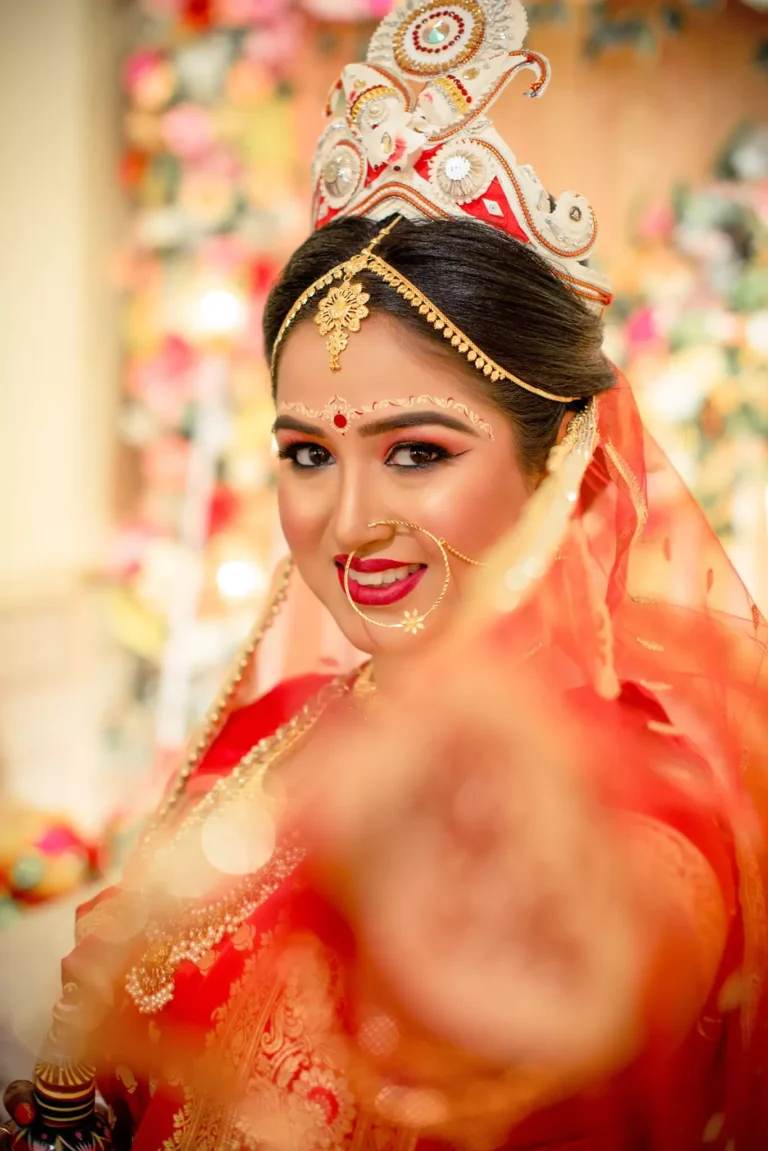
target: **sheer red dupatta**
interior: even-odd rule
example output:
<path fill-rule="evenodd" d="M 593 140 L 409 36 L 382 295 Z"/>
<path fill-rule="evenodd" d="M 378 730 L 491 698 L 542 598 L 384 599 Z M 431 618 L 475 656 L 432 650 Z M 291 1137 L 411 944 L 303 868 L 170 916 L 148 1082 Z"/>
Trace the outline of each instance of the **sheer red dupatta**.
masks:
<path fill-rule="evenodd" d="M 728 1000 L 719 1002 L 729 1031 L 725 1064 L 728 1123 L 736 1148 L 759 1148 L 768 1141 L 768 1107 L 762 1076 L 768 1072 L 768 927 L 765 898 L 768 876 L 768 625 L 735 571 L 697 503 L 657 443 L 644 428 L 627 381 L 619 375 L 617 387 L 598 401 L 600 443 L 582 484 L 580 510 L 594 567 L 604 587 L 612 634 L 613 664 L 618 681 L 638 685 L 654 696 L 668 717 L 667 734 L 695 749 L 710 768 L 721 818 L 729 825 L 735 846 L 743 942 L 740 970 Z M 689 779 L 674 780 L 685 793 Z"/>

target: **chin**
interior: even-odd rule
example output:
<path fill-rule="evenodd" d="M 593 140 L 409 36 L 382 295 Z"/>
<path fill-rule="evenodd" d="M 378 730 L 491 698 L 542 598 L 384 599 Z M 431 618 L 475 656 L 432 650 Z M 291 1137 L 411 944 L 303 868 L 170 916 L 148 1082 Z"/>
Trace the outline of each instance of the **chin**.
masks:
<path fill-rule="evenodd" d="M 384 655 L 406 655 L 422 649 L 443 631 L 452 614 L 449 604 L 444 602 L 438 610 L 425 621 L 424 630 L 411 634 L 400 628 L 380 626 L 367 623 L 357 616 L 344 597 L 340 597 L 337 588 L 324 585 L 321 589 L 307 584 L 322 603 L 345 638 L 355 649 L 369 656 Z M 363 607 L 364 611 L 381 620 L 382 625 L 401 621 L 406 610 L 417 610 L 411 602 L 411 596 L 388 608 Z"/>
<path fill-rule="evenodd" d="M 336 613 L 331 613 L 337 625 L 349 642 L 358 650 L 369 656 L 384 655 L 406 655 L 422 649 L 427 645 L 443 630 L 441 624 L 431 618 L 426 621 L 424 630 L 414 634 L 410 634 L 399 628 L 384 628 L 366 624 L 355 617 L 351 621 L 346 612 L 341 620 Z M 401 612 L 393 616 L 393 621 L 403 616 Z"/>

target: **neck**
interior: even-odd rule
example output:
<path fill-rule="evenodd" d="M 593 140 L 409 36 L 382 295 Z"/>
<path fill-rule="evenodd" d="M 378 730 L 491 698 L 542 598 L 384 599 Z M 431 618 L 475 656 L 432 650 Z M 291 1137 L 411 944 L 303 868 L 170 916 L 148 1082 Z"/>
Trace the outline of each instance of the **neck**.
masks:
<path fill-rule="evenodd" d="M 380 652 L 371 657 L 371 679 L 379 693 L 387 695 L 397 689 L 401 689 L 410 674 L 418 674 L 413 672 L 428 647 L 431 652 L 438 637 L 431 636 L 426 639 L 420 635 L 411 652 L 406 646 L 402 651 L 384 653 Z"/>
<path fill-rule="evenodd" d="M 402 683 L 404 671 L 408 657 L 402 653 L 394 654 L 384 654 L 380 653 L 371 658 L 371 681 L 375 684 L 377 692 L 387 694 L 395 688 L 398 683 Z"/>

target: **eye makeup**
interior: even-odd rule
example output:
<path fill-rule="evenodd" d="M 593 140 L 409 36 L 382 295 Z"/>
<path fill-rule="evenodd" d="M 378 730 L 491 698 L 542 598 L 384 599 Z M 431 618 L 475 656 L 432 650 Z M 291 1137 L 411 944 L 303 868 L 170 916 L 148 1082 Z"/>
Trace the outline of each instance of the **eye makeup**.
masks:
<path fill-rule="evenodd" d="M 452 451 L 444 446 L 431 442 L 410 440 L 394 442 L 387 450 L 383 461 L 385 465 L 402 472 L 424 471 L 452 461 L 466 453 Z M 278 447 L 278 459 L 291 461 L 298 470 L 318 470 L 328 466 L 335 461 L 332 452 L 323 445 L 313 441 L 298 440 Z"/>

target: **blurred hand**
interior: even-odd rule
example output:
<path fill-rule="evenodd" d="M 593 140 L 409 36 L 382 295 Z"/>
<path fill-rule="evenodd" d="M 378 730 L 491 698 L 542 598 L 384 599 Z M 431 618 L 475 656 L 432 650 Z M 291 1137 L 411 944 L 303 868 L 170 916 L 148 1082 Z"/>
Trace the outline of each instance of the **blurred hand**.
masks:
<path fill-rule="evenodd" d="M 382 996 L 396 1002 L 396 1016 L 410 1020 L 413 1029 L 490 1066 L 543 1066 L 564 1072 L 614 1062 L 629 1049 L 640 990 L 642 960 L 630 874 L 623 869 L 617 829 L 592 792 L 594 758 L 609 754 L 597 731 L 588 732 L 569 711 L 554 685 L 542 686 L 512 671 L 487 648 L 458 663 L 440 657 L 414 666 L 407 682 L 365 704 L 311 741 L 312 777 L 303 796 L 302 820 L 310 835 L 320 884 L 351 921 Z"/>

